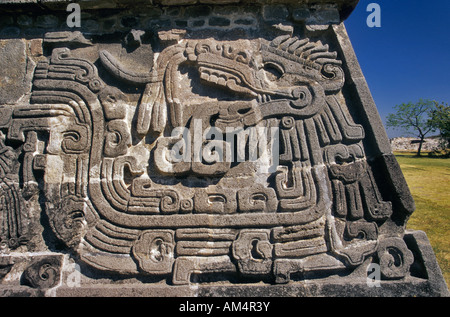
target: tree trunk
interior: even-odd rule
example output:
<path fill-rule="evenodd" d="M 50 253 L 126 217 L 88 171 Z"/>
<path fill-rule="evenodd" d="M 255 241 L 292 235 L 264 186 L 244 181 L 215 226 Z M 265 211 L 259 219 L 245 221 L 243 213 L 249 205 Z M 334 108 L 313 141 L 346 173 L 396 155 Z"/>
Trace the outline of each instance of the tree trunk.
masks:
<path fill-rule="evenodd" d="M 417 156 L 421 156 L 421 151 L 424 140 L 424 136 L 423 135 L 420 139 L 420 141 L 418 149 Z"/>

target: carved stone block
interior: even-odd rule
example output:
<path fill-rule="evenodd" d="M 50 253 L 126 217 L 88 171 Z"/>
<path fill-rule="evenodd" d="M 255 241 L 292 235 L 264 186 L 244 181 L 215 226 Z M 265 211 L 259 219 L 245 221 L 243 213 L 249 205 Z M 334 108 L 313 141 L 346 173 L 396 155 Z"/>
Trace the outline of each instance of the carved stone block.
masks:
<path fill-rule="evenodd" d="M 334 285 L 333 275 L 339 277 L 338 285 L 357 285 L 361 295 L 379 294 L 375 290 L 363 291 L 360 280 L 366 281 L 368 264 L 378 264 L 387 295 L 402 284 L 406 295 L 424 296 L 431 275 L 416 268 L 427 267 L 427 245 L 419 234 L 405 235 L 405 225 L 415 207 L 353 52 L 343 22 L 359 1 L 348 0 L 288 1 L 149 1 L 142 7 L 133 7 L 133 2 L 117 0 L 109 2 L 80 2 L 81 10 L 89 10 L 90 20 L 82 20 L 80 28 L 70 29 L 58 15 L 48 17 L 36 11 L 31 20 L 25 19 L 20 6 L 8 5 L 19 32 L 12 38 L 0 38 L 0 260 L 3 278 L 20 271 L 22 286 L 51 290 L 53 295 L 90 293 L 97 289 L 116 294 L 121 287 L 153 290 L 162 288 L 160 295 L 227 295 L 234 284 L 245 295 L 263 294 L 275 289 L 286 295 L 301 294 L 306 284 Z M 37 252 L 51 252 L 53 259 L 42 258 L 26 267 L 15 264 L 10 255 L 19 254 L 31 258 Z M 449 295 L 435 269 L 431 295 Z M 52 1 L 49 8 L 65 11 L 65 1 Z M 406 284 L 419 283 L 416 294 Z M 105 6 L 116 9 L 107 14 L 100 13 Z M 314 295 L 334 295 L 324 290 Z"/>

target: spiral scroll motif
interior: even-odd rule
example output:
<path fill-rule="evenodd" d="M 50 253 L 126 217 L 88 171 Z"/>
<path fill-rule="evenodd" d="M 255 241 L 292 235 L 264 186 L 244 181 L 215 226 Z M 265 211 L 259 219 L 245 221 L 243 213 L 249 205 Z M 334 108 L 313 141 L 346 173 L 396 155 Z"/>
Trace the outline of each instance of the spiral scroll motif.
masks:
<path fill-rule="evenodd" d="M 413 254 L 407 247 L 402 238 L 390 238 L 384 239 L 380 241 L 377 253 L 379 259 L 379 263 L 381 267 L 381 273 L 384 278 L 389 279 L 397 279 L 405 277 L 409 270 L 414 260 Z"/>

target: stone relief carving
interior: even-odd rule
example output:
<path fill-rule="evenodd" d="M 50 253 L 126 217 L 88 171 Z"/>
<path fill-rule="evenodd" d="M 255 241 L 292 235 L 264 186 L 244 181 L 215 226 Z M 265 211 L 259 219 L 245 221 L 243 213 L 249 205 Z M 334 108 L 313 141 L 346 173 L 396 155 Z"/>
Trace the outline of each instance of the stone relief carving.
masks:
<path fill-rule="evenodd" d="M 386 280 L 404 277 L 412 263 L 412 254 L 399 234 L 383 228 L 394 223 L 392 202 L 383 197 L 365 152 L 363 125 L 355 122 L 343 91 L 346 78 L 344 66 L 338 52 L 322 41 L 293 35 L 235 40 L 185 37 L 185 33 L 160 33 L 160 41 L 169 39 L 159 52 L 147 44 L 150 70 L 129 68 L 105 45 L 99 45 L 85 39 L 79 33 L 47 34 L 44 43 L 51 49 L 48 57 L 35 66 L 30 104 L 0 105 L 0 146 L 1 240 L 12 250 L 29 238 L 25 221 L 27 200 L 39 196 L 53 234 L 82 262 L 105 272 L 127 275 L 150 275 L 169 279 L 174 284 L 189 284 L 193 274 L 216 272 L 285 283 L 296 273 L 352 270 L 371 258 L 379 262 Z M 115 81 L 139 88 L 142 93 L 137 99 L 114 85 Z M 84 47 L 96 48 L 96 58 L 83 57 Z M 139 31 L 126 38 L 137 46 L 141 45 Z M 42 283 L 33 273 L 29 273 L 30 283 Z M 39 266 L 38 270 L 53 272 L 51 267 Z M 392 267 L 392 257 L 400 260 Z M 395 222 L 404 224 L 406 216 Z"/>

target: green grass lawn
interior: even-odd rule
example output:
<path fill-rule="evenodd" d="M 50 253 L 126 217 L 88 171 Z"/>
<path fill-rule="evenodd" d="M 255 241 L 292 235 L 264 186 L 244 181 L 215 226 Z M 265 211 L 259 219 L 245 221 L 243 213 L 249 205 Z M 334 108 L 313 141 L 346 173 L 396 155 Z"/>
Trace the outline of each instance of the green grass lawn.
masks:
<path fill-rule="evenodd" d="M 425 231 L 433 248 L 447 284 L 450 288 L 450 159 L 436 158 L 427 157 L 426 154 L 421 157 L 415 156 L 415 153 L 403 152 L 394 152 L 403 172 L 410 189 L 416 205 L 416 209 L 409 220 L 406 228 Z"/>

